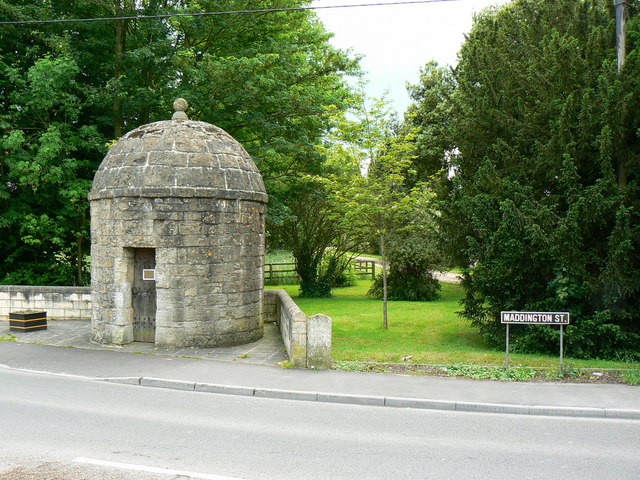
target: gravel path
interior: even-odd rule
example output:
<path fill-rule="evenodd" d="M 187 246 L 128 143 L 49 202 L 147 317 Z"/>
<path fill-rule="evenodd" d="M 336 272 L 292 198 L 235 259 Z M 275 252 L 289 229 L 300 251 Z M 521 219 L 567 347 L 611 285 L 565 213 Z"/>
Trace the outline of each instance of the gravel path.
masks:
<path fill-rule="evenodd" d="M 461 280 L 461 278 L 459 274 L 452 272 L 434 272 L 435 277 L 440 281 L 448 283 L 459 284 Z M 379 258 L 364 256 L 359 256 L 355 259 L 363 261 L 372 261 L 376 263 L 376 265 L 381 266 L 382 262 Z"/>

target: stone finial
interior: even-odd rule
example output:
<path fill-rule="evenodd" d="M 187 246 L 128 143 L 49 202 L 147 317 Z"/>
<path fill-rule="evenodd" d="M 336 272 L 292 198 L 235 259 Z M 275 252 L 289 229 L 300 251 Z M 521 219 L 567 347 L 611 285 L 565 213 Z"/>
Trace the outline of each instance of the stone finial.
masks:
<path fill-rule="evenodd" d="M 183 98 L 179 98 L 174 101 L 173 106 L 175 112 L 172 117 L 172 120 L 187 120 L 188 118 L 185 112 L 188 107 L 188 102 Z"/>

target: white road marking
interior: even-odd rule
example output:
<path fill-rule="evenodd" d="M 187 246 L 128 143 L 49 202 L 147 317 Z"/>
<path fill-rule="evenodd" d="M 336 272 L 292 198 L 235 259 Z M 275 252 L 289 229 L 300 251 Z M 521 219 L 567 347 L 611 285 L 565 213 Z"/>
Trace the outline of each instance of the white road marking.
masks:
<path fill-rule="evenodd" d="M 0 364 L 0 368 L 5 368 L 12 371 L 37 374 L 43 375 L 63 377 L 85 380 L 101 380 L 101 377 L 93 377 L 73 374 L 53 372 L 38 370 L 23 368 L 8 366 L 10 365 Z"/>
<path fill-rule="evenodd" d="M 135 471 L 140 471 L 149 473 L 153 473 L 182 476 L 190 478 L 208 480 L 242 480 L 235 477 L 222 476 L 210 474 L 185 471 L 134 464 L 132 464 L 79 457 L 74 460 L 74 462 L 79 463 L 116 468 Z"/>

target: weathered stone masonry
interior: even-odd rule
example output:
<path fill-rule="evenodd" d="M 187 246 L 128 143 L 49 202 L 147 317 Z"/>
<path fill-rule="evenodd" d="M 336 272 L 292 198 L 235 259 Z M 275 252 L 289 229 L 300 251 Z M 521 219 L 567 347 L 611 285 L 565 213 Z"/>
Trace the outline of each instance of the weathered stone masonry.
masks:
<path fill-rule="evenodd" d="M 207 347 L 248 343 L 261 338 L 263 330 L 264 215 L 267 198 L 261 176 L 245 149 L 224 131 L 210 124 L 188 120 L 178 115 L 178 119 L 145 125 L 128 133 L 109 152 L 96 174 L 91 194 L 92 242 L 92 281 L 93 303 L 92 338 L 99 343 L 122 344 L 134 341 L 135 295 L 147 294 L 145 285 L 152 284 L 155 303 L 149 310 L 156 315 L 152 340 L 160 346 L 194 346 Z M 144 251 L 155 257 L 155 280 L 137 284 L 135 256 Z"/>
<path fill-rule="evenodd" d="M 290 361 L 297 367 L 322 369 L 331 368 L 332 362 L 331 358 L 332 342 L 332 319 L 326 315 L 318 314 L 308 317 L 304 313 L 284 290 L 278 289 L 276 290 L 265 290 L 265 322 L 277 322 L 281 333 L 283 342 Z"/>

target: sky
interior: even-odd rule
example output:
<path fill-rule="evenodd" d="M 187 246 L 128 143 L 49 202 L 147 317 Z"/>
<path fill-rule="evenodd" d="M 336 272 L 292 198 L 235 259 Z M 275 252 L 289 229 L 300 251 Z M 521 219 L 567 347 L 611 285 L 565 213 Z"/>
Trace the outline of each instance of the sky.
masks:
<path fill-rule="evenodd" d="M 431 60 L 435 60 L 441 65 L 455 65 L 458 52 L 464 40 L 464 34 L 471 30 L 473 14 L 488 6 L 505 4 L 511 0 L 446 0 L 423 4 L 378 6 L 351 8 L 321 9 L 316 12 L 329 31 L 335 34 L 331 41 L 334 46 L 364 55 L 361 64 L 369 82 L 367 89 L 370 96 L 381 97 L 386 90 L 396 110 L 401 116 L 410 101 L 406 89 L 406 82 L 414 84 L 418 82 L 420 68 Z M 390 3 L 395 0 L 314 0 L 312 6 L 351 5 L 369 3 Z"/>

